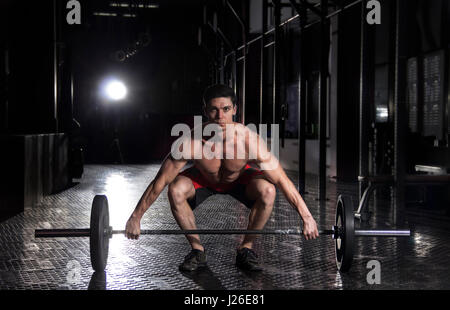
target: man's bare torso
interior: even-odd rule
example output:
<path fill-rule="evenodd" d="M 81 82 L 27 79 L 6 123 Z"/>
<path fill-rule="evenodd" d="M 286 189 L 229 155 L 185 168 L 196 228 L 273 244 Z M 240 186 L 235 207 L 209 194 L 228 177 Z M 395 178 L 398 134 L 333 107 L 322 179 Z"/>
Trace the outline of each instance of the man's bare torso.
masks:
<path fill-rule="evenodd" d="M 213 143 L 211 137 L 203 137 L 201 143 L 203 150 L 206 144 L 207 149 L 212 151 L 215 155 L 214 158 L 207 159 L 204 153 L 201 159 L 194 159 L 194 165 L 207 180 L 213 184 L 223 183 L 231 183 L 237 180 L 244 170 L 250 160 L 249 156 L 248 141 L 249 137 L 248 128 L 238 123 L 232 123 L 235 132 L 232 136 L 227 135 L 225 127 L 223 130 L 223 140 Z M 203 127 L 209 123 L 203 123 Z M 198 148 L 200 144 L 194 144 Z"/>

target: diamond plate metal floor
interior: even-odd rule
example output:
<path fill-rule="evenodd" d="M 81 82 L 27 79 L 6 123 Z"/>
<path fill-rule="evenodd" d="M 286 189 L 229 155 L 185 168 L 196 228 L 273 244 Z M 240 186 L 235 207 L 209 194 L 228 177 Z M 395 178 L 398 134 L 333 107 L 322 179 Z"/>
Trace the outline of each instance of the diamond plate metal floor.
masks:
<path fill-rule="evenodd" d="M 104 274 L 94 274 L 90 264 L 89 251 L 89 240 L 85 238 L 34 239 L 34 229 L 39 228 L 65 228 L 88 227 L 92 200 L 95 194 L 107 194 L 110 205 L 110 222 L 114 229 L 124 229 L 125 223 L 147 185 L 157 173 L 159 165 L 85 166 L 85 173 L 81 182 L 68 190 L 45 198 L 41 204 L 0 224 L 0 289 L 70 289 L 74 290 L 95 289 L 148 289 L 152 290 L 179 289 L 236 289 L 240 290 L 293 289 L 450 289 L 450 270 L 449 219 L 425 217 L 421 214 L 408 214 L 408 224 L 413 230 L 412 238 L 360 238 L 356 241 L 354 263 L 349 273 L 341 275 L 336 269 L 334 258 L 334 242 L 326 236 L 308 242 L 297 236 L 261 236 L 254 245 L 265 270 L 261 273 L 252 275 L 239 270 L 234 266 L 235 252 L 242 236 L 201 236 L 208 255 L 208 268 L 199 273 L 183 274 L 177 268 L 190 248 L 184 236 L 143 236 L 137 241 L 127 240 L 124 236 L 116 235 L 111 239 L 107 269 Z M 225 228 L 245 228 L 249 211 L 230 196 L 221 195 L 208 198 L 195 212 L 198 226 L 202 229 Z M 304 198 L 319 226 L 328 229 L 334 222 L 336 192 L 350 194 L 356 202 L 357 184 L 329 183 L 327 204 L 320 206 L 317 200 L 316 178 L 309 176 L 307 180 L 307 193 Z M 179 229 L 171 214 L 166 189 L 145 215 L 141 227 L 149 229 Z M 282 195 L 278 192 L 275 208 L 266 228 L 300 228 L 300 218 Z M 389 227 L 392 217 L 388 207 L 378 207 L 368 227 Z M 369 270 L 366 266 L 370 260 L 378 260 L 381 264 L 381 284 L 368 284 L 367 277 Z M 292 180 L 296 182 L 296 173 L 288 173 Z"/>

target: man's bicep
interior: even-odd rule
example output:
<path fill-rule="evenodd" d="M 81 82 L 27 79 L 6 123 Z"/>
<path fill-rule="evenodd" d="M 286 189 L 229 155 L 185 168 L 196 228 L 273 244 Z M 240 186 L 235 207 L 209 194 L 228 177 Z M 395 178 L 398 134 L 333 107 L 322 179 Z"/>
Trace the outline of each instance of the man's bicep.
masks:
<path fill-rule="evenodd" d="M 257 163 L 266 179 L 275 185 L 279 183 L 282 178 L 285 174 L 280 164 L 275 165 L 273 165 L 273 167 L 267 163 L 262 162 L 258 162 L 260 163 Z"/>
<path fill-rule="evenodd" d="M 270 172 L 268 174 L 275 176 L 279 167 L 280 167 L 279 162 L 275 155 L 269 150 L 267 145 L 265 141 L 258 135 L 255 133 L 250 136 L 249 143 L 248 142 L 249 148 L 249 158 L 259 166 L 261 170 Z"/>
<path fill-rule="evenodd" d="M 172 155 L 169 153 L 165 159 L 158 173 L 159 178 L 163 181 L 165 185 L 167 185 L 172 182 L 181 170 L 186 164 L 188 160 L 180 159 L 174 159 Z"/>
<path fill-rule="evenodd" d="M 174 160 L 178 160 L 185 161 L 184 164 L 190 160 L 197 159 L 201 158 L 202 154 L 202 139 L 195 139 L 192 133 L 192 137 L 186 136 L 181 137 L 174 142 L 171 147 L 171 151 L 169 155 Z"/>

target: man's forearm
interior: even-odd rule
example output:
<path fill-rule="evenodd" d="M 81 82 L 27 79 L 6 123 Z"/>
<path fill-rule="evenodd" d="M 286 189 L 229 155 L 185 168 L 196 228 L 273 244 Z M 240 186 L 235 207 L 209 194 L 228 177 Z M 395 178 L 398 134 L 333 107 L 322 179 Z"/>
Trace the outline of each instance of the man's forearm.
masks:
<path fill-rule="evenodd" d="M 312 216 L 300 194 L 299 193 L 292 182 L 288 179 L 286 180 L 280 180 L 280 181 L 277 185 L 277 186 L 283 193 L 288 201 L 295 210 L 299 213 L 303 220 L 304 219 Z"/>
<path fill-rule="evenodd" d="M 164 188 L 164 184 L 160 184 L 162 183 L 155 180 L 149 184 L 149 185 L 143 194 L 138 203 L 132 215 L 132 217 L 137 217 L 135 218 L 141 219 L 150 206 L 151 206 L 158 197 Z"/>

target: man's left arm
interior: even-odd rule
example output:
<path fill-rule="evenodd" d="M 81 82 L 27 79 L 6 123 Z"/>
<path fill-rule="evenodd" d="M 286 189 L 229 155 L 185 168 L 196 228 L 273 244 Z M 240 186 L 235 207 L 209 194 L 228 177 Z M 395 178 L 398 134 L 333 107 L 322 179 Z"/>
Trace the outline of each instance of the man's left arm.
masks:
<path fill-rule="evenodd" d="M 264 141 L 255 133 L 254 136 L 249 138 L 249 143 L 256 143 L 257 147 L 256 158 L 255 162 L 261 169 L 266 179 L 280 189 L 292 207 L 298 212 L 302 219 L 304 224 L 303 230 L 306 240 L 318 237 L 317 225 L 309 210 L 300 194 L 279 163 L 278 159 L 268 150 Z"/>

